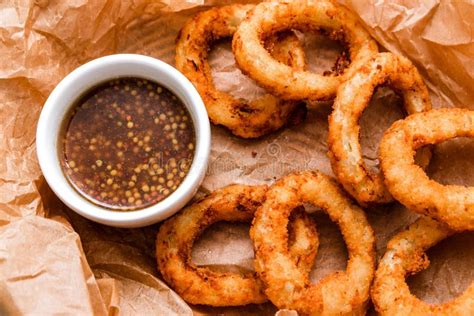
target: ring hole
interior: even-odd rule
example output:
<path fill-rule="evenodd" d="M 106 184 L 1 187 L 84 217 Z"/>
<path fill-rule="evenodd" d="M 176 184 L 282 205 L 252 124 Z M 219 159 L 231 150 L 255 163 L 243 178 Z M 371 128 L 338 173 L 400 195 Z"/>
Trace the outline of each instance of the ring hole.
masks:
<path fill-rule="evenodd" d="M 205 266 L 214 271 L 219 272 L 245 273 L 250 271 L 254 271 L 253 262 L 254 258 L 253 245 L 249 235 L 250 224 L 243 223 L 218 222 L 207 228 L 195 242 L 192 251 L 192 263 L 198 266 Z"/>
<path fill-rule="evenodd" d="M 308 71 L 322 75 L 326 74 L 343 72 L 350 62 L 348 50 L 341 42 L 332 39 L 320 32 L 297 32 L 298 36 L 303 43 Z"/>
<path fill-rule="evenodd" d="M 474 159 L 474 139 L 463 137 L 448 140 L 434 146 L 433 155 L 427 170 L 427 175 L 433 180 L 445 185 L 455 185 L 474 186 L 474 169 L 472 163 Z"/>
<path fill-rule="evenodd" d="M 327 214 L 312 206 L 305 206 L 305 209 L 315 217 L 317 232 L 319 236 L 319 246 L 316 258 L 309 276 L 311 283 L 315 284 L 325 277 L 337 271 L 343 271 L 347 268 L 348 254 L 345 242 L 339 228 L 336 223 L 332 222 L 330 218 Z"/>
<path fill-rule="evenodd" d="M 257 85 L 254 81 L 242 73 L 236 65 L 235 59 L 231 47 L 231 39 L 225 38 L 215 42 L 212 46 L 208 56 L 208 59 L 215 88 L 220 91 L 230 94 L 232 97 L 250 102 L 255 100 L 261 97 L 265 94 L 265 90 Z"/>
<path fill-rule="evenodd" d="M 461 295 L 470 285 L 474 280 L 474 270 L 471 268 L 474 264 L 474 253 L 471 246 L 474 242 L 474 232 L 469 232 L 455 235 L 442 241 L 438 244 L 428 250 L 427 254 L 430 260 L 430 264 L 427 269 L 407 278 L 407 282 L 410 288 L 411 293 L 423 301 L 430 304 L 441 304 L 449 301 Z"/>
<path fill-rule="evenodd" d="M 379 158 L 378 154 L 380 142 L 384 132 L 397 120 L 404 118 L 406 115 L 403 106 L 403 101 L 401 97 L 391 89 L 385 86 L 377 86 L 368 106 L 363 112 L 359 121 L 360 125 L 360 144 L 364 163 L 369 172 L 375 173 L 379 173 Z"/>

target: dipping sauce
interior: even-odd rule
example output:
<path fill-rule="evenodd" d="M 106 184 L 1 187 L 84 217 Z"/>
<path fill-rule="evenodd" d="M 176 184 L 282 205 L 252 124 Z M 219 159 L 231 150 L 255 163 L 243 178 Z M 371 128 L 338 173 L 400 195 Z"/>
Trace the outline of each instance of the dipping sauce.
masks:
<path fill-rule="evenodd" d="M 79 193 L 96 204 L 110 209 L 123 211 L 140 209 L 155 204 L 170 195 L 181 183 L 187 174 L 194 156 L 195 140 L 194 127 L 188 111 L 180 99 L 167 89 L 153 82 L 138 78 L 121 78 L 98 85 L 80 98 L 72 109 L 69 120 L 65 125 L 60 155 L 62 167 L 69 181 Z"/>

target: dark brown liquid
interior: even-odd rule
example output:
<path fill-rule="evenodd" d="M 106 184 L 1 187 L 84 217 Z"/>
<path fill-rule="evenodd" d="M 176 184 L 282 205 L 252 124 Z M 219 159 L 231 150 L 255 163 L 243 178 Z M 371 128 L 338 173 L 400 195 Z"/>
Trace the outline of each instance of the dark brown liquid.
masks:
<path fill-rule="evenodd" d="M 131 210 L 143 208 L 159 202 L 175 191 L 188 173 L 194 154 L 195 141 L 194 128 L 189 113 L 181 101 L 169 90 L 151 81 L 135 78 L 121 78 L 97 86 L 80 99 L 73 109 L 63 137 L 61 162 L 68 179 L 79 192 L 94 203 L 116 210 Z"/>

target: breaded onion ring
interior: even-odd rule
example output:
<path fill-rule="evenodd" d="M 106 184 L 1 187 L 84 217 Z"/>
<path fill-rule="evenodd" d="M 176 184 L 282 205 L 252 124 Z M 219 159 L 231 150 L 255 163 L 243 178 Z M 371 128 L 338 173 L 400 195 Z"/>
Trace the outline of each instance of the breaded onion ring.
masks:
<path fill-rule="evenodd" d="M 247 16 L 238 27 L 233 39 L 233 49 L 236 60 L 242 71 L 272 93 L 285 99 L 294 100 L 320 100 L 334 97 L 339 84 L 354 74 L 362 60 L 374 54 L 378 51 L 376 44 L 358 21 L 356 16 L 344 7 L 327 0 L 303 0 L 262 2 L 249 12 Z M 298 69 L 294 69 L 274 59 L 261 44 L 264 37 L 286 29 L 296 29 L 304 31 L 326 31 L 330 37 L 346 44 L 349 49 L 351 63 L 342 75 L 333 75 L 325 76 Z"/>
<path fill-rule="evenodd" d="M 217 306 L 233 306 L 264 303 L 267 299 L 263 291 L 263 285 L 255 273 L 238 274 L 212 271 L 208 268 L 195 266 L 191 261 L 191 252 L 193 243 L 206 228 L 218 221 L 245 222 L 251 221 L 257 208 L 263 201 L 268 188 L 264 186 L 231 185 L 215 192 L 203 199 L 187 207 L 177 215 L 166 221 L 160 228 L 156 243 L 156 254 L 159 269 L 165 281 L 185 300 L 190 303 Z M 291 238 L 287 246 L 290 250 L 291 261 L 302 271 L 308 274 L 311 269 L 319 243 L 314 221 L 302 210 L 295 210 L 290 224 Z"/>
<path fill-rule="evenodd" d="M 426 303 L 413 296 L 405 280 L 406 275 L 414 274 L 429 267 L 429 260 L 425 254 L 426 250 L 453 233 L 447 226 L 425 217 L 419 219 L 406 230 L 400 233 L 390 240 L 387 246 L 387 250 L 380 262 L 377 270 L 371 295 L 377 312 L 383 315 L 411 315 L 415 316 L 438 315 L 474 315 L 474 283 L 469 287 L 462 295 L 447 303 L 436 305 Z"/>
<path fill-rule="evenodd" d="M 301 103 L 280 100 L 268 93 L 251 102 L 234 98 L 230 94 L 217 90 L 214 85 L 210 66 L 207 59 L 211 44 L 218 39 L 232 36 L 240 22 L 254 5 L 242 5 L 236 4 L 227 6 L 213 8 L 199 14 L 185 24 L 178 36 L 176 48 L 176 66 L 194 85 L 203 99 L 212 123 L 225 126 L 235 135 L 245 138 L 255 138 L 267 134 L 280 128 L 289 121 L 294 113 L 305 115 L 306 111 L 305 105 Z M 297 37 L 291 31 L 276 35 L 268 40 L 272 56 L 292 69 L 304 70 L 305 64 L 304 50 Z"/>
<path fill-rule="evenodd" d="M 389 53 L 380 53 L 370 58 L 365 64 L 360 67 L 355 75 L 340 86 L 333 106 L 334 110 L 329 118 L 329 130 L 328 137 L 329 155 L 333 171 L 336 176 L 345 189 L 362 205 L 373 203 L 386 203 L 393 200 L 383 182 L 383 177 L 381 173 L 373 174 L 365 166 L 362 156 L 359 139 L 360 127 L 358 122 L 364 110 L 368 106 L 376 87 L 383 84 L 388 85 L 403 96 L 404 106 L 407 114 L 429 111 L 432 107 L 428 91 L 418 71 L 408 59 Z M 428 163 L 431 156 L 430 148 L 424 148 L 418 157 L 425 167 Z"/>
<path fill-rule="evenodd" d="M 429 178 L 423 170 L 413 162 L 416 149 L 426 145 L 436 144 L 455 137 L 474 137 L 474 111 L 459 109 L 440 109 L 422 113 L 414 114 L 403 120 L 395 122 L 384 134 L 380 147 L 380 155 L 382 171 L 385 178 L 385 184 L 394 198 L 411 210 L 434 218 L 447 224 L 454 230 L 474 230 L 474 187 L 468 187 L 457 185 L 443 185 Z"/>
<path fill-rule="evenodd" d="M 293 309 L 302 314 L 345 315 L 364 315 L 366 310 L 369 296 L 369 289 L 374 275 L 374 233 L 366 218 L 362 209 L 352 203 L 335 181 L 320 173 L 308 171 L 287 176 L 277 181 L 267 192 L 265 201 L 261 207 L 257 210 L 250 233 L 255 249 L 255 268 L 266 287 L 265 292 L 270 300 L 279 308 Z M 349 254 L 349 259 L 346 271 L 338 271 L 326 277 L 317 284 L 312 285 L 308 277 L 309 273 L 297 267 L 288 250 L 288 237 L 287 228 L 288 218 L 293 209 L 305 203 L 310 203 L 321 208 L 339 225 L 347 246 Z"/>

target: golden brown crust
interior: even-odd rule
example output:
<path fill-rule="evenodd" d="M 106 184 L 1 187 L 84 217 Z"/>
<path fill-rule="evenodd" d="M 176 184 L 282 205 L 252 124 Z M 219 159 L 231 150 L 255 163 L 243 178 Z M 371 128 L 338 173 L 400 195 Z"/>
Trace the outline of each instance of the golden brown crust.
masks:
<path fill-rule="evenodd" d="M 216 272 L 204 267 L 198 267 L 191 262 L 191 252 L 193 243 L 206 228 L 218 221 L 248 222 L 252 220 L 255 211 L 263 202 L 267 190 L 266 186 L 231 185 L 215 192 L 203 199 L 194 203 L 164 223 L 160 228 L 156 243 L 156 254 L 159 269 L 165 281 L 185 300 L 190 303 L 217 306 L 233 306 L 262 303 L 267 300 L 261 282 L 255 273 L 240 274 L 227 272 Z M 295 211 L 294 217 L 289 226 L 291 233 L 294 237 L 288 245 L 293 260 L 302 271 L 309 272 L 312 266 L 319 243 L 314 221 L 303 210 Z"/>
<path fill-rule="evenodd" d="M 265 292 L 270 300 L 279 308 L 293 309 L 304 315 L 364 315 L 366 310 L 370 287 L 374 272 L 374 233 L 366 219 L 364 212 L 350 201 L 336 183 L 330 178 L 320 173 L 307 171 L 301 173 L 288 175 L 275 183 L 267 192 L 265 201 L 256 213 L 251 230 L 251 237 L 253 241 L 256 255 L 255 264 L 256 270 L 266 287 Z M 340 227 L 349 252 L 349 259 L 346 271 L 339 271 L 328 276 L 316 285 L 311 284 L 307 272 L 299 269 L 289 255 L 287 250 L 288 234 L 286 227 L 291 211 L 304 203 L 310 203 L 322 208 Z"/>
<path fill-rule="evenodd" d="M 353 75 L 361 62 L 365 59 L 378 51 L 376 44 L 358 21 L 357 17 L 344 7 L 327 0 L 298 0 L 292 1 L 282 0 L 261 3 L 251 10 L 239 26 L 233 38 L 233 49 L 236 60 L 242 71 L 273 94 L 289 100 L 320 100 L 334 97 L 339 84 Z M 351 63 L 342 75 L 335 74 L 329 76 L 325 76 L 301 70 L 293 69 L 275 60 L 265 49 L 261 43 L 264 37 L 286 29 L 313 30 L 325 30 L 330 37 L 346 43 L 349 49 Z"/>
<path fill-rule="evenodd" d="M 240 99 L 236 99 L 229 94 L 216 89 L 214 85 L 210 66 L 207 60 L 209 49 L 212 43 L 218 39 L 232 36 L 240 22 L 254 5 L 241 5 L 237 4 L 227 6 L 213 8 L 207 11 L 200 13 L 188 22 L 181 30 L 177 40 L 176 51 L 176 66 L 194 85 L 202 97 L 212 123 L 225 126 L 235 135 L 245 138 L 255 138 L 267 134 L 280 128 L 286 124 L 294 111 L 305 108 L 304 104 L 280 100 L 268 93 L 250 103 Z M 268 40 L 270 52 L 276 59 L 294 68 L 303 70 L 305 66 L 304 50 L 296 36 L 291 32 L 276 35 Z"/>
<path fill-rule="evenodd" d="M 355 75 L 340 86 L 333 107 L 333 111 L 329 118 L 329 130 L 328 137 L 329 155 L 333 172 L 346 190 L 362 205 L 374 203 L 386 203 L 393 200 L 383 182 L 383 177 L 381 173 L 373 174 L 366 168 L 362 157 L 361 146 L 359 140 L 360 127 L 358 122 L 364 110 L 368 106 L 376 87 L 383 84 L 388 85 L 403 96 L 405 111 L 410 114 L 431 110 L 431 103 L 428 91 L 418 71 L 408 59 L 389 53 L 380 53 L 371 57 L 364 65 L 360 67 Z M 422 153 L 421 160 L 427 165 L 431 156 L 430 148 L 425 148 Z"/>
<path fill-rule="evenodd" d="M 405 279 L 407 275 L 423 270 L 429 266 L 429 261 L 426 256 L 425 251 L 432 246 L 453 233 L 447 226 L 425 217 L 419 219 L 406 230 L 398 234 L 388 243 L 386 252 L 381 260 L 377 269 L 374 284 L 371 291 L 371 295 L 377 312 L 383 315 L 412 315 L 416 316 L 437 315 L 452 315 L 457 316 L 474 314 L 474 283 L 461 295 L 450 302 L 438 305 L 427 304 L 411 294 Z"/>
<path fill-rule="evenodd" d="M 447 224 L 453 229 L 457 230 L 474 229 L 474 187 L 468 187 L 456 185 L 443 185 L 429 178 L 421 167 L 416 165 L 414 159 L 415 151 L 423 146 L 436 144 L 455 137 L 474 137 L 474 111 L 459 109 L 440 109 L 411 115 L 404 119 L 396 122 L 385 132 L 380 145 L 380 154 L 381 166 L 385 179 L 385 184 L 394 198 L 411 210 L 427 215 Z"/>

